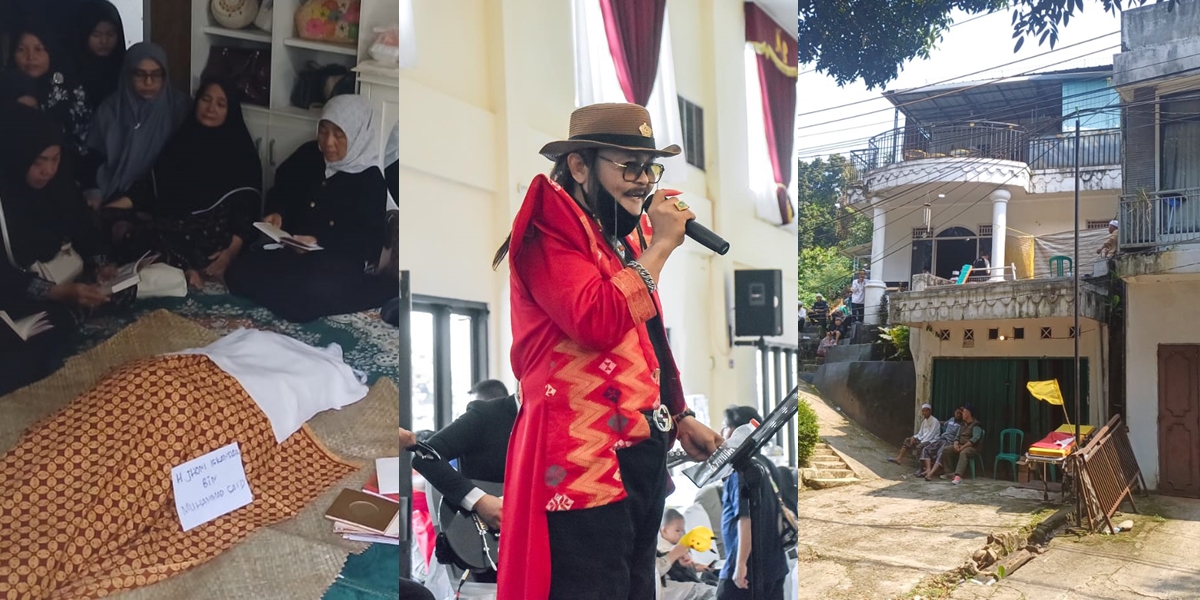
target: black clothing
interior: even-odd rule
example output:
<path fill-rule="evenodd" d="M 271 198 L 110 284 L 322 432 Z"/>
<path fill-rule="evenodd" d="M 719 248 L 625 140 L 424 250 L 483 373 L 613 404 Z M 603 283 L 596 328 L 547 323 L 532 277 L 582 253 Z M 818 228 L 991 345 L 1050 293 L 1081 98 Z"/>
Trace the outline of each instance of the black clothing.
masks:
<path fill-rule="evenodd" d="M 255 249 L 232 263 L 226 273 L 226 282 L 231 293 L 254 300 L 285 319 L 296 322 L 306 322 L 330 315 L 351 313 L 380 307 L 398 294 L 395 278 L 373 275 L 387 237 L 386 185 L 379 169 L 374 167 L 360 173 L 338 172 L 326 180 L 324 159 L 315 141 L 301 146 L 276 172 L 276 185 L 267 196 L 267 214 L 277 213 L 282 216 L 282 228 L 291 234 L 314 236 L 323 250 L 299 254 L 289 249 L 273 250 Z"/>
<path fill-rule="evenodd" d="M 655 562 L 659 532 L 664 509 L 667 485 L 666 452 L 666 435 L 651 424 L 651 438 L 617 451 L 620 473 L 628 496 L 624 500 L 595 508 L 547 513 L 552 576 L 549 600 L 639 600 L 655 597 L 658 583 L 655 576 Z M 557 578 L 552 574 L 565 574 Z"/>
<path fill-rule="evenodd" d="M 128 192 L 136 213 L 143 213 L 149 218 L 139 224 L 137 248 L 129 260 L 135 259 L 148 249 L 161 252 L 166 262 L 183 270 L 203 270 L 211 261 L 210 256 L 229 247 L 235 234 L 248 244 L 259 235 L 253 224 L 260 217 L 262 170 L 254 144 L 244 122 L 240 103 L 233 87 L 218 82 L 203 82 L 197 93 L 197 98 L 186 122 L 172 137 L 147 177 L 149 184 L 136 186 Z M 226 95 L 228 112 L 225 122 L 217 128 L 204 127 L 196 118 L 199 100 L 211 85 L 219 85 Z"/>
<path fill-rule="evenodd" d="M 398 161 L 396 161 L 387 166 L 384 171 L 384 175 L 387 186 L 392 198 L 399 205 L 398 190 L 398 183 L 399 179 L 398 172 Z"/>
<path fill-rule="evenodd" d="M 718 598 L 750 598 L 749 590 L 741 590 L 731 583 L 735 572 L 740 540 L 738 522 L 741 518 L 750 517 L 752 524 L 752 532 L 756 535 L 766 532 L 765 539 L 752 540 L 754 548 L 765 550 L 763 561 L 763 589 L 769 591 L 767 598 L 783 597 L 771 595 L 787 576 L 787 559 L 775 526 L 779 508 L 779 504 L 767 473 L 757 482 L 761 500 L 757 513 L 751 514 L 748 484 L 742 480 L 741 473 L 735 472 L 726 479 L 722 497 L 722 528 L 728 558 L 721 572 L 721 582 L 718 587 Z M 749 554 L 748 565 L 752 571 L 755 559 L 754 550 Z M 751 586 L 756 586 L 752 572 L 747 572 Z"/>
<path fill-rule="evenodd" d="M 78 8 L 77 27 L 73 33 L 69 45 L 81 77 L 81 82 L 87 97 L 87 104 L 93 111 L 109 96 L 116 91 L 126 48 L 126 40 L 119 12 L 109 0 L 84 0 Z M 117 39 L 113 51 L 106 57 L 97 56 L 89 49 L 88 42 L 93 31 L 102 21 L 111 23 L 116 27 Z"/>
<path fill-rule="evenodd" d="M 466 494 L 475 487 L 470 480 L 477 480 L 502 483 L 505 478 L 506 459 L 511 432 L 517 415 L 517 405 L 514 395 L 490 400 L 474 401 L 469 404 L 465 413 L 445 428 L 439 431 L 427 442 L 440 456 L 442 460 L 428 460 L 415 455 L 411 464 L 423 477 L 447 499 L 460 506 Z M 458 471 L 448 461 L 459 460 Z"/>
<path fill-rule="evenodd" d="M 16 321 L 38 312 L 45 312 L 53 328 L 24 341 L 5 324 L 0 324 L 0 396 L 36 381 L 50 374 L 63 347 L 74 330 L 74 323 L 70 315 L 62 308 L 46 302 L 39 302 L 28 298 L 28 288 L 33 276 L 16 270 L 9 265 L 5 259 L 0 259 L 0 308 Z"/>
<path fill-rule="evenodd" d="M 282 228 L 291 234 L 314 236 L 326 252 L 353 258 L 362 263 L 377 264 L 382 249 L 386 244 L 387 187 L 381 171 L 374 167 L 360 173 L 338 172 L 326 180 L 325 175 L 326 162 L 315 140 L 303 145 L 277 169 L 275 180 L 277 184 L 267 195 L 266 214 L 279 213 L 283 218 Z"/>
<path fill-rule="evenodd" d="M 14 103 L 0 109 L 0 131 L 5 131 L 6 143 L 0 146 L 0 204 L 3 208 L 14 256 L 19 266 L 27 268 L 35 262 L 51 261 L 68 241 L 80 255 L 97 266 L 106 262 L 107 245 L 69 172 L 69 157 L 64 153 L 56 175 L 41 189 L 34 189 L 26 182 L 26 175 L 41 153 L 52 146 L 62 146 L 62 137 L 59 129 L 49 118 L 35 109 Z"/>
<path fill-rule="evenodd" d="M 401 578 L 399 590 L 400 594 L 400 600 L 435 600 L 434 595 L 425 587 L 417 583 L 407 579 Z"/>
<path fill-rule="evenodd" d="M 717 600 L 750 600 L 753 598 L 751 590 L 738 588 L 731 580 L 721 580 L 717 587 Z M 765 594 L 761 596 L 762 600 L 783 600 L 784 596 L 784 588 L 785 578 L 776 579 L 776 580 L 768 586 Z"/>
<path fill-rule="evenodd" d="M 44 74 L 34 80 L 39 104 L 42 109 L 65 133 L 67 144 L 64 150 L 76 158 L 88 156 L 87 137 L 92 111 L 87 102 L 86 92 L 78 77 L 77 73 L 61 43 L 62 33 L 49 26 L 47 22 L 35 17 L 14 28 L 10 40 L 8 70 L 16 70 L 15 51 L 21 40 L 27 33 L 35 36 L 45 48 L 50 58 L 49 68 Z"/>

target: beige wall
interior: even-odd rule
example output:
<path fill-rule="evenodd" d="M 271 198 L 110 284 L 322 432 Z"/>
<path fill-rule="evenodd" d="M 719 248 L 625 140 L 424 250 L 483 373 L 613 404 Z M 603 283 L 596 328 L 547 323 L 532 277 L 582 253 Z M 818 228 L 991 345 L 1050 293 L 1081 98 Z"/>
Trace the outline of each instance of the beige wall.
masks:
<path fill-rule="evenodd" d="M 1036 236 L 1071 230 L 1074 210 L 1074 201 L 1072 195 L 1056 194 L 1025 196 L 1011 200 L 1007 208 L 1007 222 L 1010 231 Z M 907 281 L 911 272 L 912 229 L 923 225 L 922 200 L 902 205 L 887 203 L 886 252 L 891 254 L 884 261 L 884 281 Z M 986 195 L 986 191 L 959 197 L 947 192 L 948 199 L 932 206 L 932 220 L 934 233 L 951 226 L 966 227 L 977 233 L 980 225 L 991 225 L 993 217 L 993 206 L 990 200 L 978 200 Z M 1109 193 L 1094 193 L 1081 196 L 1080 222 L 1085 228 L 1088 220 L 1110 220 L 1117 211 L 1117 191 Z M 1087 255 L 1092 250 L 1081 248 L 1081 254 Z M 930 194 L 944 193 L 933 190 Z"/>
<path fill-rule="evenodd" d="M 1158 350 L 1159 344 L 1194 344 L 1200 342 L 1200 321 L 1189 316 L 1195 314 L 1196 299 L 1200 297 L 1200 282 L 1192 280 L 1157 283 L 1128 283 L 1126 297 L 1126 402 L 1129 414 L 1125 417 L 1130 430 L 1130 440 L 1147 485 L 1152 489 L 1156 488 L 1159 476 L 1158 420 L 1159 397 Z"/>
<path fill-rule="evenodd" d="M 1074 358 L 1074 341 L 1067 336 L 1074 321 L 1070 317 L 1058 319 L 1007 320 L 931 323 L 928 328 L 912 328 L 910 345 L 913 353 L 917 377 L 916 406 L 929 401 L 932 389 L 933 358 Z M 1101 339 L 1107 340 L 1107 326 L 1089 319 L 1081 319 L 1080 356 L 1089 360 L 1089 422 L 1094 425 L 1101 424 L 1107 419 L 1107 358 L 1111 349 L 1106 346 L 1101 349 Z M 1025 340 L 988 340 L 988 329 L 998 328 L 1000 334 L 1010 338 L 1014 327 L 1024 327 Z M 963 348 L 963 331 L 966 327 L 974 330 L 974 348 Z M 1051 327 L 1056 339 L 1040 340 L 1040 327 Z M 943 341 L 936 337 L 936 332 L 942 329 L 951 329 L 951 340 Z"/>
<path fill-rule="evenodd" d="M 551 165 L 536 152 L 547 141 L 566 136 L 569 117 L 575 107 L 570 3 L 533 0 L 460 1 L 414 0 L 418 48 L 417 67 L 401 72 L 400 163 L 401 265 L 412 272 L 414 293 L 487 302 L 491 311 L 490 373 L 513 383 L 508 358 L 510 339 L 507 267 L 494 274 L 490 267 L 492 254 L 505 237 L 530 179 Z M 748 181 L 743 53 L 744 31 L 741 0 L 671 0 L 669 8 L 678 93 L 705 108 L 707 171 L 688 166 L 687 179 L 679 185 L 701 220 L 728 239 L 733 247 L 727 257 L 718 257 L 690 242 L 674 255 L 662 277 L 661 295 L 686 393 L 707 395 L 713 415 L 729 404 L 756 401 L 754 350 L 728 347 L 726 328 L 730 321 L 734 269 L 782 269 L 785 340 L 795 343 L 795 312 L 789 299 L 796 296 L 795 227 L 779 228 L 756 218 Z"/>

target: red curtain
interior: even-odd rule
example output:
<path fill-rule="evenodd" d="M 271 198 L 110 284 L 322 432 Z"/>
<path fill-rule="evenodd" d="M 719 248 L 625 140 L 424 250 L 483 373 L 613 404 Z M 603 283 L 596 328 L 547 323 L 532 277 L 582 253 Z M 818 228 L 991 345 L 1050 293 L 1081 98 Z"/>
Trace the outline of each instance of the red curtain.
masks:
<path fill-rule="evenodd" d="M 747 1 L 744 5 L 746 26 L 746 40 L 754 49 L 756 53 L 766 137 L 777 189 L 777 196 L 782 224 L 790 223 L 794 216 L 788 195 L 787 184 L 791 178 L 794 160 L 793 151 L 796 103 L 796 84 L 798 75 L 796 38 L 797 33 L 793 26 L 790 32 L 778 26 L 758 5 Z"/>
<path fill-rule="evenodd" d="M 615 63 L 617 76 L 627 101 L 644 106 L 648 103 L 657 73 L 661 46 L 666 0 L 599 0 L 602 11 L 608 44 Z M 793 62 L 795 62 L 795 53 L 793 48 Z"/>

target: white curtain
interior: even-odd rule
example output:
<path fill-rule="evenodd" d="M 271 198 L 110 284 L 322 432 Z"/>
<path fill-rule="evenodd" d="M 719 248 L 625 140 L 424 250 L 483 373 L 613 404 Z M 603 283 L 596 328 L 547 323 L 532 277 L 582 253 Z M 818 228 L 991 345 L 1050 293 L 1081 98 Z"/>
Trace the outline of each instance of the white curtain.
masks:
<path fill-rule="evenodd" d="M 603 17 L 598 0 L 572 0 L 575 49 L 576 107 L 605 102 L 627 102 L 619 83 L 604 27 Z M 660 148 L 674 143 L 683 146 L 683 137 L 676 90 L 668 11 L 664 16 L 658 73 L 647 107 L 653 123 L 655 141 Z M 679 182 L 686 179 L 686 159 L 682 153 L 676 157 L 659 159 L 666 169 L 663 178 L 664 183 Z"/>
<path fill-rule="evenodd" d="M 771 159 L 765 133 L 765 122 L 756 53 L 750 44 L 745 44 L 744 56 L 746 79 L 745 83 L 747 114 L 749 184 L 757 215 L 761 219 L 780 226 L 781 220 Z M 796 208 L 796 182 L 793 168 L 792 180 L 787 183 L 789 191 L 789 200 Z"/>
<path fill-rule="evenodd" d="M 416 65 L 416 42 L 412 0 L 399 0 L 399 69 L 412 68 Z"/>

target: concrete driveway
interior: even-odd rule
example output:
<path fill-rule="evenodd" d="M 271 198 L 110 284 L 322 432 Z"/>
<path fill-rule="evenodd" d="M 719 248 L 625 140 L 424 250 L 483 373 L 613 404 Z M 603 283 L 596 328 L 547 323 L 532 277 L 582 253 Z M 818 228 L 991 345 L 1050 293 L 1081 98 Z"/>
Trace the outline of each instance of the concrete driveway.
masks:
<path fill-rule="evenodd" d="M 801 522 L 800 569 L 802 580 L 799 598 L 842 600 L 883 599 L 908 596 L 923 578 L 959 567 L 983 545 L 989 533 L 1015 531 L 1050 511 L 1038 501 L 1004 497 L 999 495 L 1013 484 L 985 479 L 969 480 L 956 487 L 945 481 L 927 482 L 911 478 L 911 470 L 883 461 L 898 450 L 846 419 L 839 411 L 814 393 L 801 393 L 817 413 L 823 439 L 843 456 L 863 482 L 844 487 L 800 493 L 798 513 Z"/>
<path fill-rule="evenodd" d="M 1095 535 L 1084 538 L 1062 536 L 1052 541 L 1049 550 L 994 586 L 984 587 L 968 583 L 956 590 L 950 597 L 955 600 L 1150 600 L 1200 599 L 1200 501 L 1157 496 L 1146 499 L 1138 499 L 1138 507 L 1143 515 L 1123 515 L 1119 520 L 1130 519 L 1135 522 L 1134 530 L 1110 536 Z"/>

